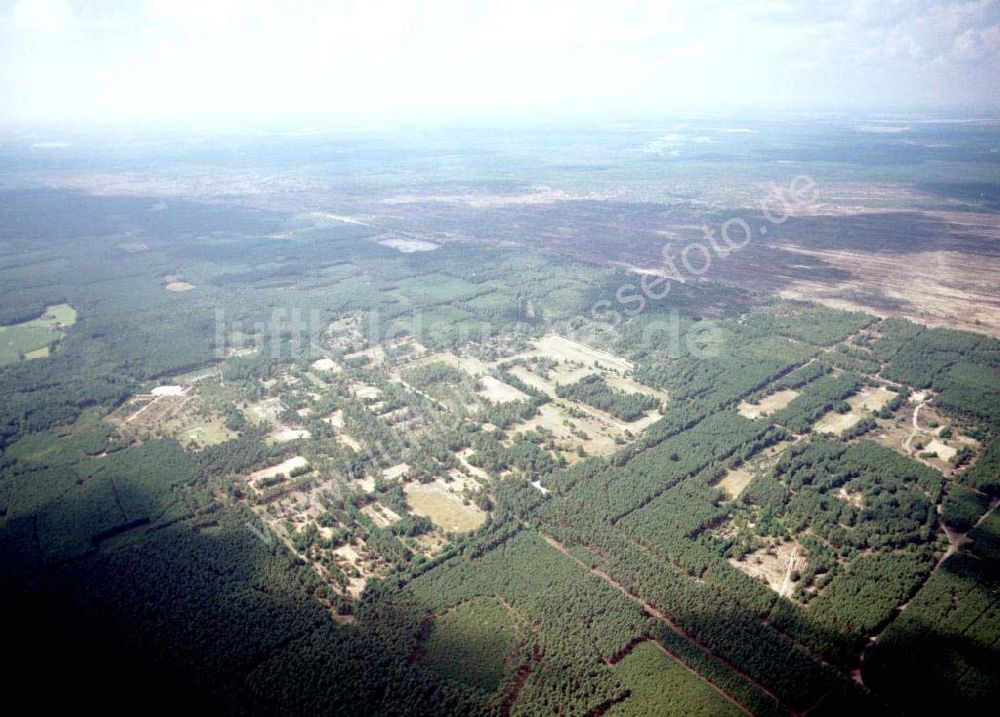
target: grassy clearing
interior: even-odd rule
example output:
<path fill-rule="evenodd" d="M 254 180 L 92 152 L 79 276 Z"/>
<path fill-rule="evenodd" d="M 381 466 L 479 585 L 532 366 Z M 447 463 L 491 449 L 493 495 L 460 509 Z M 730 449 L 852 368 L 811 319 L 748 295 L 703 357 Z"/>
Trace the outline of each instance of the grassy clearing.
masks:
<path fill-rule="evenodd" d="M 492 597 L 478 597 L 470 600 L 434 619 L 425 645 L 424 662 L 429 669 L 441 677 L 489 692 L 495 691 L 502 683 L 506 670 L 507 655 L 514 643 L 515 633 L 511 623 L 511 615 L 497 599 Z"/>
<path fill-rule="evenodd" d="M 7 326 L 0 326 L 0 365 L 47 357 L 50 353 L 49 345 L 60 340 L 65 336 L 63 329 L 76 324 L 77 312 L 69 304 L 49 305 L 41 316 L 33 320 Z"/>
<path fill-rule="evenodd" d="M 218 444 L 227 441 L 232 435 L 221 422 L 216 420 L 189 427 L 180 432 L 178 439 L 184 447 L 201 447 Z"/>
<path fill-rule="evenodd" d="M 412 508 L 414 513 L 427 518 L 443 530 L 454 532 L 468 532 L 476 529 L 486 520 L 486 513 L 472 503 L 465 505 L 462 497 L 452 492 L 443 480 L 438 480 L 431 483 L 409 483 L 404 486 L 407 502 Z"/>
<path fill-rule="evenodd" d="M 630 697 L 606 711 L 609 717 L 717 717 L 743 714 L 736 707 L 703 681 L 694 675 L 672 657 L 666 654 L 651 642 L 641 642 L 614 667 L 630 692 Z"/>
<path fill-rule="evenodd" d="M 729 497 L 734 499 L 739 497 L 743 490 L 749 483 L 754 476 L 747 470 L 743 469 L 730 469 L 716 485 L 716 487 L 725 492 Z"/>

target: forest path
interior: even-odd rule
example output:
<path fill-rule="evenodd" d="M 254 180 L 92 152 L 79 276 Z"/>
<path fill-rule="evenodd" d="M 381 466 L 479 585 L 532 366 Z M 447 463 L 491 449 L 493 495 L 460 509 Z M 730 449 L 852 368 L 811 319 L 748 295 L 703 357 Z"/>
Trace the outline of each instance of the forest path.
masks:
<path fill-rule="evenodd" d="M 775 694 L 726 660 L 715 653 L 674 623 L 670 618 L 654 606 L 633 594 L 619 582 L 600 568 L 592 568 L 575 556 L 562 544 L 548 535 L 541 535 L 551 546 L 586 570 L 599 577 L 634 602 L 640 605 L 646 613 L 656 618 L 665 624 L 673 631 L 693 644 L 712 659 L 740 676 L 750 684 L 775 701 L 779 705 L 783 704 Z M 739 706 L 742 711 L 751 714 L 743 705 L 717 685 L 682 662 L 678 656 L 666 652 L 683 664 L 701 679 L 725 696 L 730 701 Z M 661 645 L 661 649 L 667 650 Z"/>

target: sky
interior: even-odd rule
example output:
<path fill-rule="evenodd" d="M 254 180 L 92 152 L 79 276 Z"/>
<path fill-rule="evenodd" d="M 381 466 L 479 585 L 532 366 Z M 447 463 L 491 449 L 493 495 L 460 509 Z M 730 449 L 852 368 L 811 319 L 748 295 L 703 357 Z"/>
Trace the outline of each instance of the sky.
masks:
<path fill-rule="evenodd" d="M 881 110 L 996 108 L 1000 103 L 1000 0 L 801 0 L 579 1 L 511 0 L 363 0 L 0 0 L 0 120 L 79 122 L 293 118 L 297 116 L 417 119 L 571 117 L 739 111 Z"/>

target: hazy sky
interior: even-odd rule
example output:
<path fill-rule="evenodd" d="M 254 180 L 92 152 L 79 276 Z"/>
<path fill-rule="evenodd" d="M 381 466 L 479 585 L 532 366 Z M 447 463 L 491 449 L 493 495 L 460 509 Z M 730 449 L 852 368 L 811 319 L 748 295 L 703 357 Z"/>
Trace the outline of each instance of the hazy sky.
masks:
<path fill-rule="evenodd" d="M 997 106 L 1000 102 L 1000 0 L 864 0 L 850 1 L 706 0 L 643 2 L 608 0 L 603 2 L 366 0 L 362 2 L 265 0 L 0 0 L 0 118 L 74 120 L 244 118 L 303 114 L 432 117 L 610 115 L 751 109 L 772 110 L 862 106 Z"/>

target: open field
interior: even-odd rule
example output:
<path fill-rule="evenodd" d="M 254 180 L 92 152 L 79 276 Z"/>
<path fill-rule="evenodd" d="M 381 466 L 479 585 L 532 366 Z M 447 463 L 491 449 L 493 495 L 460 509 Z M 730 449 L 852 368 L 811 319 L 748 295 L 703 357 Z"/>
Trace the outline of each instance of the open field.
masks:
<path fill-rule="evenodd" d="M 424 252 L 433 251 L 439 248 L 439 245 L 426 241 L 402 238 L 390 238 L 381 240 L 377 243 L 383 246 L 396 249 L 402 253 Z"/>
<path fill-rule="evenodd" d="M 770 547 L 763 547 L 745 556 L 741 560 L 729 559 L 730 564 L 753 578 L 762 580 L 770 589 L 783 596 L 788 595 L 793 586 L 790 576 L 793 571 L 805 566 L 804 551 L 796 541 L 783 541 L 776 539 Z"/>
<path fill-rule="evenodd" d="M 608 455 L 617 448 L 614 437 L 624 431 L 623 425 L 610 418 L 596 418 L 590 415 L 581 418 L 571 417 L 566 411 L 565 405 L 551 402 L 541 407 L 537 415 L 515 426 L 511 431 L 511 435 L 532 431 L 538 428 L 544 428 L 552 433 L 568 461 L 577 460 L 574 450 L 577 445 L 582 446 L 588 455 Z M 578 435 L 581 431 L 585 436 Z"/>
<path fill-rule="evenodd" d="M 77 314 L 74 308 L 68 304 L 59 304 L 46 307 L 45 312 L 38 318 L 17 324 L 0 326 L 0 366 L 22 360 L 28 360 L 49 357 L 51 343 L 60 341 L 65 335 L 64 330 L 76 324 Z"/>
<path fill-rule="evenodd" d="M 565 362 L 574 362 L 586 367 L 592 366 L 623 374 L 632 370 L 632 364 L 627 360 L 602 350 L 594 348 L 557 334 L 551 334 L 536 340 L 535 345 L 535 351 L 538 355 L 542 355 Z"/>
<path fill-rule="evenodd" d="M 466 532 L 477 529 L 485 520 L 486 514 L 473 503 L 463 504 L 463 498 L 454 492 L 449 484 L 440 479 L 430 483 L 408 483 L 403 486 L 406 497 L 415 514 L 426 517 L 443 530 L 453 532 Z"/>
<path fill-rule="evenodd" d="M 747 470 L 743 469 L 729 469 L 720 481 L 713 485 L 725 492 L 732 499 L 738 498 L 739 496 L 752 479 L 753 475 Z"/>
<path fill-rule="evenodd" d="M 759 400 L 756 404 L 752 404 L 742 401 L 739 405 L 738 410 L 741 415 L 747 418 L 753 419 L 764 416 L 769 416 L 775 412 L 785 407 L 795 398 L 799 395 L 799 392 L 793 389 L 782 389 L 771 394 Z"/>
<path fill-rule="evenodd" d="M 248 477 L 252 483 L 258 484 L 263 480 L 275 477 L 279 474 L 283 474 L 287 476 L 293 471 L 304 467 L 308 465 L 308 461 L 302 456 L 294 456 L 273 466 L 253 472 Z"/>
<path fill-rule="evenodd" d="M 484 398 L 496 403 L 502 403 L 510 401 L 523 401 L 528 399 L 528 396 L 521 391 L 491 376 L 485 376 L 479 380 L 482 387 L 479 392 Z"/>
<path fill-rule="evenodd" d="M 322 358 L 315 361 L 311 364 L 311 370 L 319 372 L 324 372 L 339 373 L 342 369 L 336 362 L 329 358 Z"/>
<path fill-rule="evenodd" d="M 866 386 L 853 396 L 845 400 L 852 409 L 846 413 L 840 413 L 834 410 L 829 412 L 818 420 L 814 425 L 814 430 L 819 433 L 838 435 L 853 426 L 865 416 L 880 409 L 896 396 L 881 385 L 875 388 Z"/>

